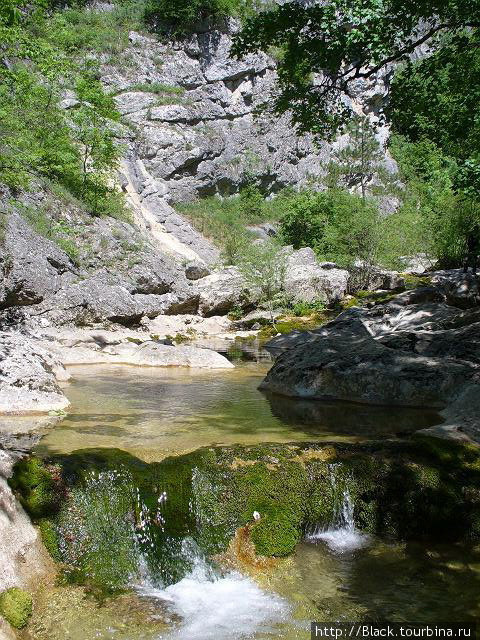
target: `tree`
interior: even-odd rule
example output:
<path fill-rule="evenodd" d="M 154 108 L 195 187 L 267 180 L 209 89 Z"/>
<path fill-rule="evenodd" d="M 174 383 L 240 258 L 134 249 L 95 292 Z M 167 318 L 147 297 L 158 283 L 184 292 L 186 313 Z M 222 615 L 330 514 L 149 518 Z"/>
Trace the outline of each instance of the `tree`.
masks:
<path fill-rule="evenodd" d="M 305 190 L 300 192 L 285 202 L 285 212 L 281 219 L 281 234 L 283 242 L 288 245 L 292 245 L 296 249 L 307 247 L 315 248 L 324 233 L 326 222 L 329 203 L 328 194 Z"/>
<path fill-rule="evenodd" d="M 272 325 L 274 322 L 273 311 L 276 304 L 283 303 L 284 287 L 287 264 L 287 255 L 281 247 L 272 241 L 251 244 L 246 248 L 239 263 L 239 267 L 247 286 L 251 288 L 258 297 L 258 301 L 270 312 Z"/>
<path fill-rule="evenodd" d="M 169 29 L 175 36 L 184 36 L 191 32 L 198 22 L 206 18 L 216 19 L 235 14 L 242 10 L 244 5 L 243 0 L 147 0 L 144 15 L 145 21 L 156 30 Z"/>
<path fill-rule="evenodd" d="M 346 144 L 333 152 L 330 161 L 327 166 L 327 184 L 332 187 L 343 186 L 349 188 L 359 189 L 363 200 L 366 201 L 368 189 L 377 193 L 388 191 L 388 187 L 391 186 L 391 177 L 384 165 L 384 157 L 380 144 L 376 138 L 374 129 L 367 117 L 355 115 L 351 120 L 344 131 L 349 136 Z"/>
<path fill-rule="evenodd" d="M 79 145 L 81 158 L 81 184 L 79 188 L 83 200 L 92 208 L 92 212 L 96 215 L 101 212 L 101 201 L 111 189 L 108 184 L 108 179 L 116 165 L 120 154 L 120 149 L 116 143 L 111 121 L 119 119 L 112 98 L 104 93 L 100 83 L 93 73 L 87 71 L 79 77 L 76 86 L 76 94 L 79 99 L 79 104 L 72 114 L 73 136 Z"/>
<path fill-rule="evenodd" d="M 297 248 L 311 246 L 322 260 L 333 261 L 346 268 L 356 267 L 360 274 L 363 286 L 367 286 L 373 266 L 377 258 L 380 238 L 378 233 L 379 219 L 378 208 L 370 198 L 365 199 L 344 189 L 336 188 L 321 192 L 304 192 L 298 200 L 294 200 L 281 221 L 282 239 Z"/>
<path fill-rule="evenodd" d="M 430 140 L 445 154 L 456 159 L 455 181 L 457 188 L 470 195 L 478 196 L 480 192 L 480 33 L 475 31 L 458 34 L 454 37 L 445 38 L 442 47 L 432 55 L 422 60 L 405 64 L 395 75 L 392 82 L 387 113 L 395 131 L 407 137 L 414 142 Z"/>
<path fill-rule="evenodd" d="M 472 233 L 478 233 L 480 218 L 480 202 L 455 189 L 455 181 L 458 169 L 456 160 L 444 153 L 432 140 L 424 139 L 414 143 L 399 135 L 393 135 L 391 142 L 391 152 L 397 162 L 400 178 L 404 186 L 400 194 L 401 206 L 394 215 L 382 221 L 381 233 L 383 246 L 390 244 L 397 249 L 389 252 L 392 256 L 409 255 L 419 252 L 425 253 L 445 267 L 460 266 L 466 254 L 468 236 Z"/>
<path fill-rule="evenodd" d="M 248 18 L 236 38 L 233 51 L 238 56 L 261 50 L 268 52 L 272 46 L 282 50 L 279 72 L 279 91 L 273 102 L 273 109 L 278 113 L 289 111 L 300 130 L 314 133 L 323 138 L 331 138 L 350 118 L 351 110 L 345 101 L 345 95 L 354 100 L 359 80 L 366 80 L 387 69 L 391 64 L 406 60 L 421 44 L 438 48 L 442 46 L 441 34 L 459 34 L 467 28 L 474 34 L 480 25 L 480 3 L 467 0 L 420 0 L 408 3 L 403 0 L 331 0 L 307 5 L 291 2 L 275 6 Z"/>

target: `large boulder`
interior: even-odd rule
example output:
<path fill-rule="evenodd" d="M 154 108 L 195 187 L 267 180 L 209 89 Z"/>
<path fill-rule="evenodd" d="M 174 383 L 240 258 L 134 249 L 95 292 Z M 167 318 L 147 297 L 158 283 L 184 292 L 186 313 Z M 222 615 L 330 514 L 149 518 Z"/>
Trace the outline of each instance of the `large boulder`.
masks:
<path fill-rule="evenodd" d="M 462 310 L 446 302 L 450 288 L 455 286 L 455 281 L 451 286 L 446 281 L 441 286 L 425 287 L 398 295 L 388 303 L 375 305 L 371 308 L 354 307 L 340 314 L 334 321 L 311 331 L 297 331 L 273 338 L 265 347 L 278 359 L 262 384 L 262 388 L 285 395 L 312 398 L 346 400 L 377 404 L 443 407 L 460 394 L 462 389 L 480 376 L 480 312 L 478 307 Z"/>
<path fill-rule="evenodd" d="M 218 368 L 227 369 L 234 368 L 234 365 L 223 356 L 215 351 L 186 345 L 174 346 L 170 346 L 150 341 L 131 350 L 125 345 L 121 345 L 108 350 L 118 356 L 118 360 L 127 364 L 141 366 L 164 367 L 178 367 L 201 368 L 213 369 Z"/>
<path fill-rule="evenodd" d="M 480 306 L 480 277 L 471 273 L 464 274 L 462 270 L 450 270 L 448 271 L 437 271 L 432 277 L 432 283 L 444 293 L 448 304 L 459 308 L 466 309 Z"/>
<path fill-rule="evenodd" d="M 52 561 L 43 547 L 39 532 L 33 525 L 31 520 L 17 500 L 7 482 L 7 478 L 11 476 L 13 464 L 17 460 L 5 451 L 0 450 L 0 592 L 13 587 L 28 587 L 36 585 L 48 575 L 55 571 Z M 7 634 L 7 624 L 4 628 L 0 623 L 0 638 L 16 638 Z"/>
<path fill-rule="evenodd" d="M 56 292 L 65 284 L 72 281 L 75 276 L 75 268 L 67 254 L 51 241 L 37 234 L 23 218 L 13 211 L 8 217 L 5 233 L 4 245 L 0 257 L 0 272 L 3 276 L 0 286 L 0 310 L 10 307 L 34 305 Z"/>
<path fill-rule="evenodd" d="M 60 362 L 54 356 L 31 340 L 22 335 L 3 333 L 0 337 L 0 414 L 45 413 L 54 410 L 62 410 L 68 406 L 69 402 L 58 385 L 58 380 L 67 380 L 69 376 Z"/>
<path fill-rule="evenodd" d="M 399 332 L 382 337 L 380 341 L 386 346 L 407 351 L 430 357 L 445 357 L 474 363 L 480 366 L 480 322 L 463 327 L 441 331 L 417 331 Z"/>
<path fill-rule="evenodd" d="M 107 322 L 129 326 L 138 324 L 143 317 L 153 318 L 162 314 L 189 313 L 196 311 L 198 304 L 198 293 L 192 288 L 187 286 L 174 292 L 167 292 L 159 294 L 151 293 L 132 293 L 132 283 L 119 276 L 113 277 L 101 272 L 60 290 L 30 311 L 31 315 L 40 316 L 56 325 L 73 324 L 79 326 L 84 326 Z"/>
<path fill-rule="evenodd" d="M 320 265 L 312 249 L 304 248 L 296 251 L 292 251 L 287 258 L 287 265 L 285 277 L 285 291 L 288 297 L 294 302 L 309 302 L 322 301 L 328 304 L 342 299 L 346 295 L 349 275 L 348 271 L 329 264 L 324 266 Z"/>
<path fill-rule="evenodd" d="M 440 413 L 444 419 L 443 423 L 424 430 L 423 432 L 430 435 L 458 440 L 466 440 L 480 444 L 480 379 L 463 387 L 454 399 L 452 403 Z"/>
<path fill-rule="evenodd" d="M 210 316 L 226 314 L 235 307 L 238 306 L 245 308 L 252 304 L 251 295 L 247 290 L 242 275 L 237 267 L 232 266 L 221 270 L 216 271 L 209 275 L 196 281 L 196 288 L 199 293 L 199 313 L 203 316 Z"/>
<path fill-rule="evenodd" d="M 284 395 L 330 400 L 338 400 L 385 405 L 444 407 L 450 397 L 475 374 L 477 368 L 472 364 L 447 358 L 430 358 L 388 348 L 369 335 L 363 324 L 359 322 L 346 328 L 332 323 L 328 333 L 308 343 L 289 349 L 280 355 L 262 383 L 260 388 Z"/>

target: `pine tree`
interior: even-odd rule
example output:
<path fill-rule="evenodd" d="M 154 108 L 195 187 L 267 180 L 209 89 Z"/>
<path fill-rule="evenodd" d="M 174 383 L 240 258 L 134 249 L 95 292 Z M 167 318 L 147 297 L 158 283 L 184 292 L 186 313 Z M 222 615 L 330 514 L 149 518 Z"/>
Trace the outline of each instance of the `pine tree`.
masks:
<path fill-rule="evenodd" d="M 333 152 L 332 157 L 327 166 L 327 185 L 331 188 L 342 186 L 351 189 L 360 191 L 363 200 L 365 201 L 369 193 L 375 194 L 384 193 L 389 190 L 391 178 L 384 165 L 384 157 L 382 148 L 375 136 L 374 128 L 366 116 L 355 116 L 347 126 L 345 132 L 349 138 L 347 145 Z"/>

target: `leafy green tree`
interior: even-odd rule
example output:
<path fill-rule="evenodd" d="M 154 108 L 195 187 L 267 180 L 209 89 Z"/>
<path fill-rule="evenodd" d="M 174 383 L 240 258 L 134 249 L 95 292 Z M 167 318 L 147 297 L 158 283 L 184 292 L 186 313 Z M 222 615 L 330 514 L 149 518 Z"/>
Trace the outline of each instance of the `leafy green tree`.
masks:
<path fill-rule="evenodd" d="M 294 200 L 281 221 L 282 239 L 296 248 L 311 246 L 321 259 L 335 262 L 344 267 L 351 268 L 356 265 L 365 272 L 366 279 L 377 258 L 379 249 L 379 238 L 378 229 L 379 219 L 378 208 L 371 199 L 365 199 L 344 189 L 330 189 L 324 192 L 303 192 L 299 198 Z"/>
<path fill-rule="evenodd" d="M 394 258 L 403 255 L 412 255 L 419 252 L 426 253 L 433 261 L 438 260 L 441 265 L 447 267 L 460 266 L 466 253 L 468 236 L 477 229 L 480 218 L 480 205 L 478 201 L 457 191 L 455 187 L 457 164 L 455 160 L 441 151 L 435 143 L 426 139 L 413 143 L 401 136 L 394 135 L 391 142 L 391 152 L 398 165 L 404 189 L 400 194 L 401 206 L 393 216 L 381 221 L 380 231 L 384 256 L 391 266 L 401 266 L 394 263 Z"/>
<path fill-rule="evenodd" d="M 28 69 L 24 67 L 7 77 L 0 86 L 0 130 L 2 134 L 0 141 L 0 180 L 12 188 L 26 187 L 33 174 L 63 181 L 68 181 L 76 166 L 78 153 L 63 114 L 57 105 L 57 98 L 54 87 L 47 81 L 40 83 Z"/>
<path fill-rule="evenodd" d="M 206 18 L 216 19 L 236 14 L 242 11 L 244 7 L 242 0 L 147 0 L 145 8 L 145 20 L 149 25 L 157 30 L 163 30 L 170 29 L 173 34 L 180 36 L 185 35 L 192 31 L 196 23 Z"/>
<path fill-rule="evenodd" d="M 116 143 L 114 130 L 111 125 L 113 120 L 117 120 L 118 116 L 111 97 L 105 95 L 98 79 L 91 73 L 86 73 L 79 77 L 76 86 L 76 94 L 79 100 L 79 104 L 73 112 L 72 117 L 73 126 L 72 130 L 74 138 L 79 145 L 81 160 L 81 186 L 78 187 L 82 197 L 91 207 L 94 214 L 101 214 L 103 201 L 112 189 L 108 184 L 108 180 L 119 159 L 120 149 Z"/>
<path fill-rule="evenodd" d="M 369 288 L 371 277 L 378 260 L 380 238 L 378 232 L 380 219 L 377 206 L 373 200 L 359 197 L 346 191 L 332 190 L 329 194 L 330 205 L 327 211 L 325 228 L 315 247 L 316 252 L 320 259 L 334 262 L 345 268 L 352 270 L 356 277 L 355 289 L 361 289 Z"/>
<path fill-rule="evenodd" d="M 244 228 L 235 221 L 229 223 L 222 223 L 218 229 L 218 240 L 222 247 L 221 254 L 221 258 L 224 265 L 229 266 L 238 264 L 244 254 L 246 249 L 251 241 Z"/>
<path fill-rule="evenodd" d="M 441 47 L 432 55 L 420 61 L 406 63 L 393 77 L 387 113 L 395 130 L 413 141 L 431 140 L 443 153 L 455 158 L 457 165 L 455 180 L 457 188 L 470 195 L 480 195 L 480 33 L 472 31 L 444 39 Z"/>
<path fill-rule="evenodd" d="M 326 193 L 320 193 L 308 190 L 305 190 L 298 193 L 296 197 L 290 198 L 285 204 L 285 212 L 281 220 L 281 233 L 283 242 L 288 245 L 292 245 L 296 249 L 303 247 L 310 247 L 314 248 L 323 234 L 326 226 L 327 212 L 329 205 L 329 195 Z"/>
<path fill-rule="evenodd" d="M 236 39 L 234 52 L 239 56 L 260 50 L 268 52 L 271 47 L 281 50 L 279 73 L 279 92 L 273 103 L 274 111 L 282 113 L 290 110 L 301 131 L 312 132 L 322 138 L 330 137 L 349 120 L 351 112 L 344 99 L 345 94 L 354 100 L 359 81 L 370 79 L 393 63 L 404 60 L 420 45 L 425 44 L 441 47 L 441 34 L 458 34 L 468 27 L 474 34 L 480 25 L 480 4 L 469 0 L 421 0 L 407 3 L 403 0 L 331 0 L 306 5 L 290 2 L 275 6 L 248 18 Z"/>

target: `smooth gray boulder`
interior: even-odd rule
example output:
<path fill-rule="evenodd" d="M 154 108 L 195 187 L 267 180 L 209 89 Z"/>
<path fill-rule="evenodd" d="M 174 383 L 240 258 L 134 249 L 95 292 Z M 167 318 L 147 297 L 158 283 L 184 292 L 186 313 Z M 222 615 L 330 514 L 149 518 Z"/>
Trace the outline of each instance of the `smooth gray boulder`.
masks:
<path fill-rule="evenodd" d="M 320 265 L 312 248 L 303 248 L 288 254 L 285 277 L 285 291 L 288 297 L 294 302 L 311 302 L 322 301 L 326 303 L 334 302 L 343 298 L 347 291 L 349 275 L 348 271 L 338 268 L 333 268 L 329 265 L 325 268 Z"/>
<path fill-rule="evenodd" d="M 207 276 L 196 281 L 196 288 L 199 294 L 199 313 L 204 317 L 226 314 L 236 306 L 245 307 L 251 306 L 252 300 L 252 296 L 246 288 L 242 275 L 237 267 L 231 266 L 214 272 Z"/>
<path fill-rule="evenodd" d="M 382 405 L 444 407 L 451 396 L 473 377 L 477 370 L 473 364 L 446 358 L 430 358 L 388 348 L 370 336 L 359 321 L 356 326 L 352 323 L 348 329 L 332 323 L 328 334 L 307 343 L 287 350 L 279 356 L 259 388 L 285 395 L 330 400 L 339 400 Z"/>
<path fill-rule="evenodd" d="M 70 403 L 58 385 L 59 380 L 63 381 L 68 380 L 69 376 L 60 362 L 50 353 L 31 340 L 20 334 L 1 333 L 0 338 L 0 414 L 18 414 L 41 413 L 65 409 Z"/>

